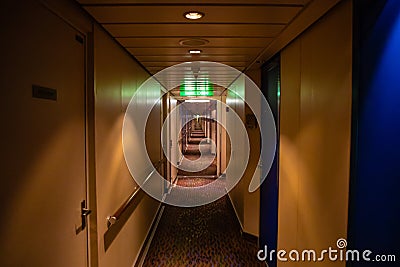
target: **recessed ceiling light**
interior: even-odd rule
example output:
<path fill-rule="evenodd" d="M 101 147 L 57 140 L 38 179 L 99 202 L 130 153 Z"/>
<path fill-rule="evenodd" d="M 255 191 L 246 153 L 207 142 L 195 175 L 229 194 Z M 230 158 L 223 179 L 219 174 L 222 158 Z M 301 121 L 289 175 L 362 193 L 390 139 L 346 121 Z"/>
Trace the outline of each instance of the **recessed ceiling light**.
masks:
<path fill-rule="evenodd" d="M 202 18 L 204 15 L 204 13 L 196 11 L 189 11 L 184 13 L 184 17 L 190 20 L 196 20 Z"/>
<path fill-rule="evenodd" d="M 200 54 L 202 51 L 198 49 L 193 49 L 188 51 L 190 52 L 188 53 L 193 54 Z"/>
<path fill-rule="evenodd" d="M 209 43 L 209 41 L 205 39 L 195 38 L 192 38 L 188 39 L 184 39 L 179 41 L 179 44 L 182 46 L 187 46 L 194 47 L 203 46 Z"/>

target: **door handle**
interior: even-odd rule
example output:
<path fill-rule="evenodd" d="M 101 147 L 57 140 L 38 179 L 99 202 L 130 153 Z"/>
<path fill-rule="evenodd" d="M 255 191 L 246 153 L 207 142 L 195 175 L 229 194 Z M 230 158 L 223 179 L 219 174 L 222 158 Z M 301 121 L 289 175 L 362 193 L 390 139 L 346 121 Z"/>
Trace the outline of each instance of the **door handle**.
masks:
<path fill-rule="evenodd" d="M 82 221 L 81 230 L 84 230 L 86 228 L 87 224 L 87 216 L 91 214 L 92 210 L 91 210 L 86 207 L 86 200 L 83 200 L 81 203 L 81 219 Z"/>

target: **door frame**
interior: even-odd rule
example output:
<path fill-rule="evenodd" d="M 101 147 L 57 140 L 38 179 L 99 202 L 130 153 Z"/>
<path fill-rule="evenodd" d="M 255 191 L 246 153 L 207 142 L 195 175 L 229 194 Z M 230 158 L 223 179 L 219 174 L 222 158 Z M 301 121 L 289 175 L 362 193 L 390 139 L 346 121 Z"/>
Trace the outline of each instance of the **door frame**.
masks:
<path fill-rule="evenodd" d="M 86 197 L 87 205 L 92 212 L 88 219 L 88 226 L 86 227 L 87 245 L 87 266 L 94 267 L 98 267 L 98 243 L 97 222 L 97 212 L 96 173 L 96 167 L 95 132 L 95 75 L 94 66 L 95 62 L 94 45 L 94 26 L 92 23 L 92 28 L 90 32 L 85 35 L 85 84 L 85 151 L 86 165 L 85 163 L 86 171 Z"/>

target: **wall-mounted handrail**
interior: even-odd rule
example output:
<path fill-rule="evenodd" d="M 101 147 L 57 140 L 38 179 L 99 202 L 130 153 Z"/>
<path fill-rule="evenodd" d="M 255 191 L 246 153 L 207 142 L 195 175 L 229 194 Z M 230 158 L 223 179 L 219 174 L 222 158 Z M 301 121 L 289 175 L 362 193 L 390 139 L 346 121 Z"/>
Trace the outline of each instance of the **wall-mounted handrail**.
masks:
<path fill-rule="evenodd" d="M 126 201 L 123 202 L 123 203 L 117 210 L 113 215 L 107 217 L 107 227 L 109 228 L 119 220 L 123 214 L 132 203 L 135 198 L 142 189 L 139 187 L 135 187 L 134 191 L 131 194 Z M 143 184 L 147 183 L 147 182 L 156 170 L 157 171 L 164 162 L 166 158 L 159 160 L 154 166 L 154 170 L 148 175 L 143 183 Z"/>

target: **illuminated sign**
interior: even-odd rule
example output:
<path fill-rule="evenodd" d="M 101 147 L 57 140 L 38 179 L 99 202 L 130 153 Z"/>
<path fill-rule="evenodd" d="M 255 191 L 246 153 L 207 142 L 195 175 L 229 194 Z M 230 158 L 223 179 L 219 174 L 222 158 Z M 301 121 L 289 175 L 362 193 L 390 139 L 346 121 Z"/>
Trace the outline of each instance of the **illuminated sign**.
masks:
<path fill-rule="evenodd" d="M 208 82 L 204 81 L 198 81 L 200 82 L 194 81 L 186 81 L 180 85 L 180 96 L 213 96 L 214 94 L 214 89 L 212 84 Z"/>

